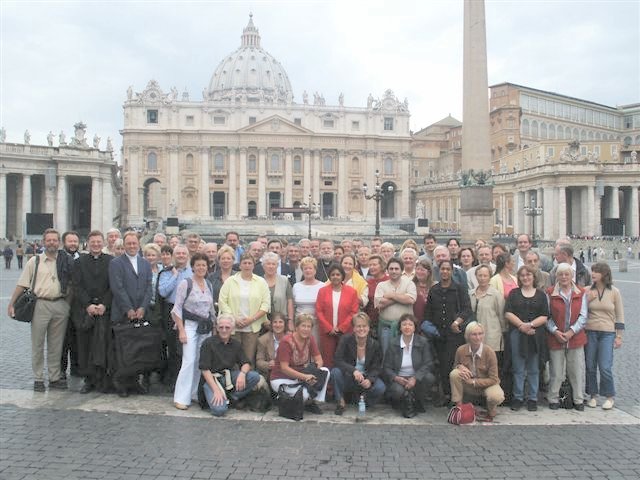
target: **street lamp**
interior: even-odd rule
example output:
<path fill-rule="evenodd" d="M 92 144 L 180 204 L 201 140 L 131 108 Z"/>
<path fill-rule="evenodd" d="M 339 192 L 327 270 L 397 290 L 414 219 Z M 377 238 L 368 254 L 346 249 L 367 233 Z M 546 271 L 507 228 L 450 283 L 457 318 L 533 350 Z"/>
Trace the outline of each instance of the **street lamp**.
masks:
<path fill-rule="evenodd" d="M 376 203 L 375 224 L 375 236 L 380 236 L 380 202 L 385 194 L 385 190 L 391 193 L 393 190 L 393 186 L 389 185 L 386 189 L 383 189 L 379 182 L 379 178 L 380 174 L 379 170 L 376 170 L 375 173 L 376 182 L 374 187 L 374 191 L 371 195 L 367 195 L 368 187 L 367 182 L 363 183 L 362 189 L 363 193 L 365 199 L 369 200 L 373 199 Z"/>
<path fill-rule="evenodd" d="M 524 206 L 524 214 L 532 218 L 531 228 L 532 234 L 532 241 L 535 241 L 535 231 L 536 217 L 542 215 L 543 211 L 543 207 L 539 206 L 536 206 L 536 198 L 532 196 L 530 200 L 530 206 Z"/>
<path fill-rule="evenodd" d="M 308 216 L 308 239 L 310 240 L 312 239 L 311 224 L 312 218 L 312 214 L 317 213 L 318 205 L 317 203 L 312 203 L 311 200 L 312 197 L 309 193 L 308 199 L 308 203 L 303 204 L 302 207 L 306 210 L 304 211 Z"/>

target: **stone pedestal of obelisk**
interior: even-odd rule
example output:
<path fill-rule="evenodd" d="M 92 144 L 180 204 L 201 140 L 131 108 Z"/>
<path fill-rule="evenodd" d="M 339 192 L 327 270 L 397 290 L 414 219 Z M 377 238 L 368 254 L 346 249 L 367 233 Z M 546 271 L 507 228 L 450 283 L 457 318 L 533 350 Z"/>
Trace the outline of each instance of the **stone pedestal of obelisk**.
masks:
<path fill-rule="evenodd" d="M 492 239 L 494 226 L 493 183 L 491 176 L 491 163 L 488 90 L 485 16 L 484 0 L 464 0 L 464 40 L 463 63 L 463 121 L 462 166 L 460 222 L 462 241 L 466 243 L 473 243 L 477 238 Z"/>

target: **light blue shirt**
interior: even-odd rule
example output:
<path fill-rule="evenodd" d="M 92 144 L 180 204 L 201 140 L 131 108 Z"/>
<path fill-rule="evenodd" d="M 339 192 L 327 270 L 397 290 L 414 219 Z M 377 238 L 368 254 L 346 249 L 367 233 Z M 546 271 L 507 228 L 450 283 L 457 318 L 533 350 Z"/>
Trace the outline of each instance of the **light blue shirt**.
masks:
<path fill-rule="evenodd" d="M 158 287 L 158 291 L 161 296 L 165 298 L 167 302 L 175 304 L 176 294 L 177 287 L 181 281 L 187 278 L 192 278 L 193 274 L 191 267 L 188 264 L 184 269 L 178 270 L 177 275 L 170 274 L 165 274 L 161 275 Z"/>
<path fill-rule="evenodd" d="M 568 297 L 560 290 L 559 292 L 561 297 L 565 303 L 565 318 L 563 332 L 566 332 L 570 328 L 573 330 L 574 334 L 579 333 L 586 325 L 588 313 L 588 302 L 587 293 L 583 294 L 579 315 L 575 323 L 570 327 L 571 305 L 571 297 L 573 292 L 573 288 L 569 293 Z M 551 316 L 547 321 L 547 328 L 549 332 L 553 334 L 558 328 Z"/>

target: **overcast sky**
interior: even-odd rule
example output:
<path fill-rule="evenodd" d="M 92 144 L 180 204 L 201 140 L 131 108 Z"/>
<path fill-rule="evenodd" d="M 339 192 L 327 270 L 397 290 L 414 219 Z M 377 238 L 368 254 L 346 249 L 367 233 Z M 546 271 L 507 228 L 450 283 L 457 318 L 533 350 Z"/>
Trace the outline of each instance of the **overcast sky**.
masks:
<path fill-rule="evenodd" d="M 0 50 L 0 124 L 7 129 L 7 141 L 22 142 L 25 129 L 30 129 L 33 144 L 45 144 L 49 129 L 57 135 L 63 129 L 69 138 L 77 121 L 85 121 L 89 140 L 97 132 L 104 148 L 109 135 L 118 151 L 121 144 L 122 107 L 129 84 L 139 93 L 154 78 L 166 93 L 173 86 L 199 100 L 221 58 L 240 47 L 240 36 L 251 12 L 262 39 L 262 47 L 283 64 L 294 90 L 294 101 L 302 102 L 302 90 L 322 92 L 328 104 L 337 104 L 339 92 L 344 92 L 346 106 L 365 106 L 368 93 L 380 97 L 390 87 L 401 101 L 407 96 L 412 117 L 411 128 L 416 131 L 450 114 L 462 121 L 462 79 L 463 5 L 461 0 L 429 1 L 422 0 L 198 2 L 122 1 L 1 1 L 0 6 L 1 35 Z M 511 82 L 613 106 L 640 102 L 640 1 L 486 1 L 489 84 Z"/>

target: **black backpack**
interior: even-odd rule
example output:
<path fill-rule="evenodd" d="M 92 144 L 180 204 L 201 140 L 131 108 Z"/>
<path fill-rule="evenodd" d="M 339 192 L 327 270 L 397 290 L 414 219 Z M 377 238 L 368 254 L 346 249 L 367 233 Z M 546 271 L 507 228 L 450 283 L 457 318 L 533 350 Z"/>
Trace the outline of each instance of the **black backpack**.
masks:
<path fill-rule="evenodd" d="M 574 408 L 573 397 L 573 393 L 571 384 L 566 377 L 560 388 L 559 393 L 559 401 L 560 407 L 566 409 L 570 409 L 570 410 Z"/>

